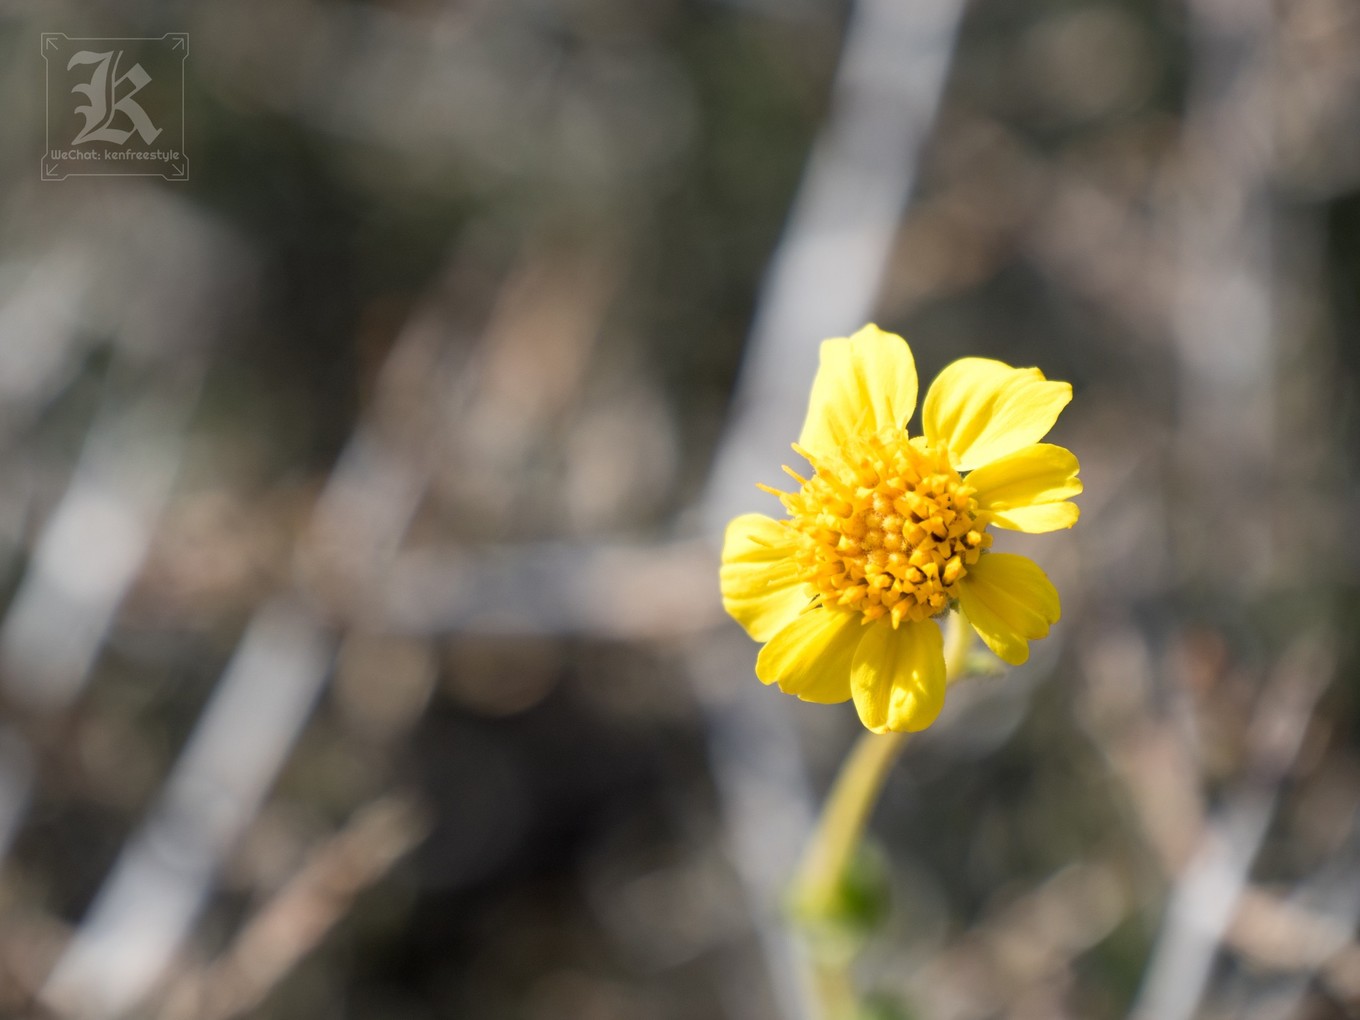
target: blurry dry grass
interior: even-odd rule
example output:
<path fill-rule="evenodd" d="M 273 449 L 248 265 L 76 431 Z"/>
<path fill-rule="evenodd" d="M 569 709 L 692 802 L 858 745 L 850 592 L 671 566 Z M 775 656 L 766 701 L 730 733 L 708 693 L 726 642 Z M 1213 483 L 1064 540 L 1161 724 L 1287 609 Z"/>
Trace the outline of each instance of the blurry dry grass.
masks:
<path fill-rule="evenodd" d="M 749 481 L 772 480 L 822 332 L 853 329 L 859 308 L 911 337 L 924 378 L 960 353 L 996 356 L 1074 381 L 1079 396 L 1054 436 L 1083 459 L 1082 525 L 1038 554 L 1064 594 L 1065 619 L 1030 668 L 952 695 L 948 717 L 907 755 L 875 825 L 893 867 L 896 919 L 861 976 L 929 1018 L 1342 1018 L 1360 1012 L 1360 776 L 1354 695 L 1356 354 L 1360 259 L 1360 16 L 1342 0 L 1144 5 L 975 2 L 952 40 L 949 3 L 858 8 L 920 48 L 851 49 L 832 95 L 844 8 L 819 4 L 324 4 L 291 0 L 123 12 L 78 5 L 15 9 L 4 37 L 17 55 L 63 20 L 95 36 L 190 31 L 192 183 L 175 189 L 129 179 L 38 185 L 28 147 L 42 82 L 35 60 L 9 62 L 0 279 L 0 534 L 9 596 L 0 634 L 1 1013 L 19 1016 L 530 1018 L 771 1017 L 794 1006 L 771 919 L 800 823 L 854 730 L 852 714 L 788 705 L 750 679 L 751 648 L 720 617 L 709 526 L 732 508 L 763 508 Z M 900 223 L 854 221 L 915 182 Z M 928 65 L 949 73 L 929 134 Z"/>

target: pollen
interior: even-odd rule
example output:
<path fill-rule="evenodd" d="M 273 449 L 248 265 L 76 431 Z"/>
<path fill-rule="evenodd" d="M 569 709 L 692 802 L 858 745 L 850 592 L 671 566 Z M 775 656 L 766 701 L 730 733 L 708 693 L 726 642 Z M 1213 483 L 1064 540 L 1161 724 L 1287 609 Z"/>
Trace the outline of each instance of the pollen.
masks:
<path fill-rule="evenodd" d="M 993 540 L 978 517 L 975 490 L 964 483 L 944 452 L 931 449 L 922 437 L 908 438 L 902 430 L 892 429 L 853 439 L 833 455 L 815 457 L 795 447 L 816 469 L 809 480 L 788 472 L 803 484 L 795 493 L 778 493 L 791 518 L 783 522 L 799 534 L 797 561 L 804 580 L 812 586 L 821 605 L 861 614 L 866 624 L 888 615 L 895 628 L 904 620 L 920 621 L 944 612 L 957 597 L 959 583 Z"/>

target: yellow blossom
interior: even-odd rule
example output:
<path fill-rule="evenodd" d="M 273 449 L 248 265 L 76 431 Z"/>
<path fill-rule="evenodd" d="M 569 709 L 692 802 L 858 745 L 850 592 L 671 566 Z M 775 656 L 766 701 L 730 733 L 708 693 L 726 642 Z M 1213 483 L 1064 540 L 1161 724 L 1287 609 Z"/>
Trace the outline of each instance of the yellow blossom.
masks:
<path fill-rule="evenodd" d="M 1040 442 L 1071 398 L 1070 384 L 1047 380 L 1037 368 L 1015 368 L 993 359 L 963 358 L 947 366 L 931 385 L 922 406 L 922 435 L 909 436 L 906 426 L 917 405 L 917 377 L 911 349 L 902 338 L 869 325 L 851 337 L 824 341 L 802 433 L 793 448 L 813 467 L 809 478 L 785 468 L 799 485 L 793 493 L 770 489 L 784 504 L 786 520 L 748 513 L 731 521 L 726 533 L 720 582 L 726 610 L 763 646 L 756 664 L 758 678 L 806 701 L 835 704 L 852 699 L 865 726 L 876 732 L 920 730 L 932 724 L 944 702 L 946 679 L 939 617 L 956 607 L 991 649 L 1007 663 L 1020 664 L 1028 658 L 1028 642 L 1045 636 L 1060 614 L 1059 595 L 1043 571 L 1027 557 L 991 551 L 993 527 L 1037 533 L 1073 526 L 1079 509 L 1067 499 L 1081 492 L 1076 456 L 1062 447 Z"/>

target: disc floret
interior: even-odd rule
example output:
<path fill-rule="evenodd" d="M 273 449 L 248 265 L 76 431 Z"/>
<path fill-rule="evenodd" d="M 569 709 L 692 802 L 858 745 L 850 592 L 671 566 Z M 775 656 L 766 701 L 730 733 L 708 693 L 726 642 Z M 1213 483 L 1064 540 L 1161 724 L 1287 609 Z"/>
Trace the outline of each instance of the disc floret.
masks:
<path fill-rule="evenodd" d="M 922 437 L 908 438 L 901 429 L 890 429 L 852 439 L 832 456 L 815 457 L 795 447 L 815 468 L 808 480 L 787 469 L 802 485 L 797 492 L 779 494 L 791 518 L 784 523 L 798 533 L 796 561 L 821 605 L 861 614 L 866 624 L 888 615 L 894 628 L 904 620 L 921 621 L 945 611 L 958 596 L 958 584 L 993 540 L 979 516 L 975 492 L 954 469 L 946 451 L 931 448 Z"/>

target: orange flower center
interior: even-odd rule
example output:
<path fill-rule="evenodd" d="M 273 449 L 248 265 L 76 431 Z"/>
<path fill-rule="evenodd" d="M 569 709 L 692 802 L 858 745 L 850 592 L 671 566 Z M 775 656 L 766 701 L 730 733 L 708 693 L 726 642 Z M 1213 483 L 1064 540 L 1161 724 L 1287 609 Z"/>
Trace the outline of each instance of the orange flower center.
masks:
<path fill-rule="evenodd" d="M 799 492 L 779 494 L 792 519 L 786 523 L 801 535 L 797 559 L 807 582 L 815 588 L 823 605 L 862 613 L 867 623 L 889 614 L 895 628 L 902 620 L 921 621 L 944 611 L 958 595 L 958 583 L 993 540 L 977 517 L 975 490 L 964 483 L 944 452 L 929 448 L 922 437 L 908 438 L 902 430 L 890 429 L 871 436 L 854 438 L 830 458 L 814 458 L 801 450 L 816 470 L 809 480 L 788 471 L 802 483 Z"/>

